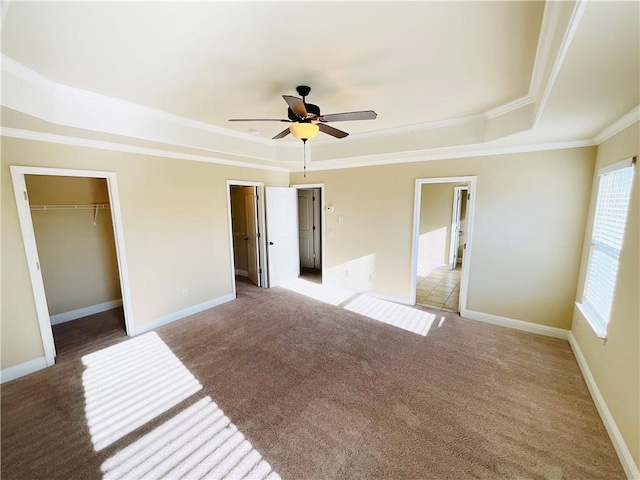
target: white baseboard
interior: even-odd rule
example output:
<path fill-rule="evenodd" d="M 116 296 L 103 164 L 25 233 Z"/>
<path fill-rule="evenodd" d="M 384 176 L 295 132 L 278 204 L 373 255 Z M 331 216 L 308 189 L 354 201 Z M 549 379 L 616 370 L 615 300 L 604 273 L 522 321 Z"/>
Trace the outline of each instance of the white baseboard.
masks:
<path fill-rule="evenodd" d="M 228 294 L 181 310 L 180 310 L 151 321 L 136 326 L 135 331 L 135 335 L 139 335 L 184 318 L 201 312 L 236 299 L 235 293 L 230 293 Z"/>
<path fill-rule="evenodd" d="M 235 274 L 239 276 L 248 277 L 248 271 L 237 269 L 235 269 Z"/>
<path fill-rule="evenodd" d="M 572 332 L 569 331 L 568 340 L 597 409 L 608 433 L 625 472 L 628 478 L 634 480 L 640 479 L 640 470 L 634 461 L 630 451 L 626 444 L 604 399 L 590 370 L 587 362 Z"/>
<path fill-rule="evenodd" d="M 4 383 L 46 368 L 47 364 L 45 357 L 43 356 L 2 370 L 0 373 L 0 383 Z"/>
<path fill-rule="evenodd" d="M 474 320 L 524 331 L 565 340 L 568 340 L 570 331 L 565 329 L 547 326 L 490 314 L 465 309 L 459 313 L 464 318 Z"/>
<path fill-rule="evenodd" d="M 120 299 L 111 301 L 74 310 L 50 316 L 51 325 L 56 325 L 62 323 L 78 319 L 87 316 L 103 312 L 122 306 L 122 299 Z"/>

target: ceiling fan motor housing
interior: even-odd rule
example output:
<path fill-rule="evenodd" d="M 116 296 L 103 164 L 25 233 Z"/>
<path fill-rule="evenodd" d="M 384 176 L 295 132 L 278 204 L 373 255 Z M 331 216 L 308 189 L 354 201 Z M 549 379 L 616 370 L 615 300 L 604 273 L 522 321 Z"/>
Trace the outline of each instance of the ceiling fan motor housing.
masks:
<path fill-rule="evenodd" d="M 307 111 L 307 120 L 313 120 L 317 117 L 320 117 L 320 109 L 317 105 L 305 103 L 304 104 Z M 292 111 L 289 107 L 287 112 L 288 118 L 292 121 L 296 122 L 305 121 L 303 119 Z"/>
<path fill-rule="evenodd" d="M 310 94 L 311 88 L 311 87 L 305 85 L 301 85 L 296 88 L 297 93 L 301 96 L 304 97 L 305 97 Z"/>

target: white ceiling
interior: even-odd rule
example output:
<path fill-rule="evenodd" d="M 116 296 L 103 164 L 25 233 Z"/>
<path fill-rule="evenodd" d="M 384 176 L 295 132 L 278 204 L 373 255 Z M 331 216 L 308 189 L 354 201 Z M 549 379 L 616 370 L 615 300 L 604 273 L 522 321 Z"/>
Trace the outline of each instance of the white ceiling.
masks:
<path fill-rule="evenodd" d="M 52 93 L 56 86 L 65 86 L 122 100 L 210 125 L 220 135 L 257 128 L 266 140 L 284 128 L 279 123 L 228 123 L 230 117 L 286 118 L 286 105 L 280 95 L 295 94 L 296 84 L 312 85 L 309 102 L 319 104 L 324 114 L 372 108 L 378 113 L 378 120 L 333 124 L 355 135 L 346 140 L 327 140 L 325 158 L 340 158 L 338 142 L 351 142 L 350 152 L 359 149 L 365 154 L 375 151 L 385 133 L 418 150 L 518 139 L 523 143 L 564 142 L 590 139 L 639 104 L 639 2 L 564 2 L 543 14 L 545 2 L 165 2 L 13 2 L 9 4 L 2 30 L 2 54 L 6 63 L 45 77 Z M 33 105 L 21 109 L 19 100 L 4 100 L 12 81 L 7 81 L 2 105 L 61 125 L 220 152 L 215 146 L 156 134 L 136 134 L 50 114 L 39 115 Z M 287 160 L 286 155 L 239 150 L 234 153 L 269 160 Z M 438 134 L 441 123 L 458 128 L 449 136 Z M 425 130 L 433 134 L 442 141 L 428 140 Z M 398 133 L 415 135 L 407 143 Z M 55 98 L 57 111 L 62 100 Z"/>

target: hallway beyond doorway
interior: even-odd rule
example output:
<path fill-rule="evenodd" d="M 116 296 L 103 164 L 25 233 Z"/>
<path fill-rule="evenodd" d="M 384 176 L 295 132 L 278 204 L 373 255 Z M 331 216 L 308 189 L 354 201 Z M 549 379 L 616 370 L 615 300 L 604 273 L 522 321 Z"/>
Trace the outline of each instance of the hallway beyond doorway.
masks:
<path fill-rule="evenodd" d="M 461 277 L 461 267 L 459 264 L 454 270 L 450 270 L 447 266 L 428 268 L 418 272 L 417 281 L 416 304 L 423 306 L 440 309 L 453 312 L 459 312 L 460 279 Z"/>

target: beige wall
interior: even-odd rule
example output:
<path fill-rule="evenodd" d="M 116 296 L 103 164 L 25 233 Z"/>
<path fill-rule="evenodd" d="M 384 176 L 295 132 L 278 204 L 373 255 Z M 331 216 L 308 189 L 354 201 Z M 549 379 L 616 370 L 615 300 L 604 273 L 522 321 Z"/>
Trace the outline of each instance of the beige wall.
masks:
<path fill-rule="evenodd" d="M 640 290 L 639 195 L 639 168 L 636 166 L 627 224 L 620 259 L 620 264 L 606 342 L 599 340 L 578 309 L 574 310 L 572 331 L 612 415 L 637 465 L 640 465 L 640 306 L 638 297 Z M 636 123 L 599 146 L 595 169 L 615 163 L 640 153 L 640 123 Z M 580 272 L 576 300 L 580 301 L 582 297 L 597 191 L 597 177 L 594 178 Z"/>
<path fill-rule="evenodd" d="M 450 247 L 454 189 L 455 183 L 445 183 L 443 184 L 424 184 L 421 189 L 421 201 L 418 258 L 419 262 L 442 264 L 449 264 Z"/>
<path fill-rule="evenodd" d="M 410 298 L 412 227 L 415 180 L 419 178 L 477 175 L 477 194 L 467 307 L 471 310 L 555 327 L 570 328 L 595 158 L 595 147 L 584 148 L 346 169 L 307 172 L 307 179 L 298 173 L 292 175 L 291 183 L 325 183 L 326 205 L 333 205 L 336 211 L 326 214 L 326 229 L 333 229 L 333 236 L 327 236 L 325 266 L 331 273 L 329 280 L 346 278 L 340 271 L 346 265 L 357 266 L 366 273 L 359 280 L 371 290 L 391 296 Z M 344 217 L 343 225 L 336 222 L 339 215 Z M 376 281 L 369 281 L 373 269 Z"/>
<path fill-rule="evenodd" d="M 140 325 L 188 307 L 231 293 L 232 287 L 226 184 L 227 179 L 259 181 L 278 186 L 287 185 L 289 178 L 287 173 L 195 162 L 7 138 L 2 138 L 1 197 L 2 298 L 1 313 L 2 318 L 1 363 L 2 369 L 43 356 L 43 351 L 19 224 L 9 166 L 20 165 L 111 171 L 117 174 L 135 324 Z M 189 296 L 181 297 L 182 288 L 189 288 Z"/>
<path fill-rule="evenodd" d="M 248 261 L 247 242 L 244 240 L 246 231 L 246 210 L 245 187 L 239 186 L 231 186 L 232 218 L 232 227 L 234 243 L 234 258 L 235 268 L 246 272 L 248 269 Z"/>
<path fill-rule="evenodd" d="M 94 210 L 81 209 L 77 210 L 35 210 L 31 213 L 50 316 L 115 300 L 121 299 L 117 260 L 110 209 L 100 210 L 94 226 Z M 93 178 L 26 175 L 26 183 L 31 205 L 76 205 L 109 204 L 106 180 Z"/>

